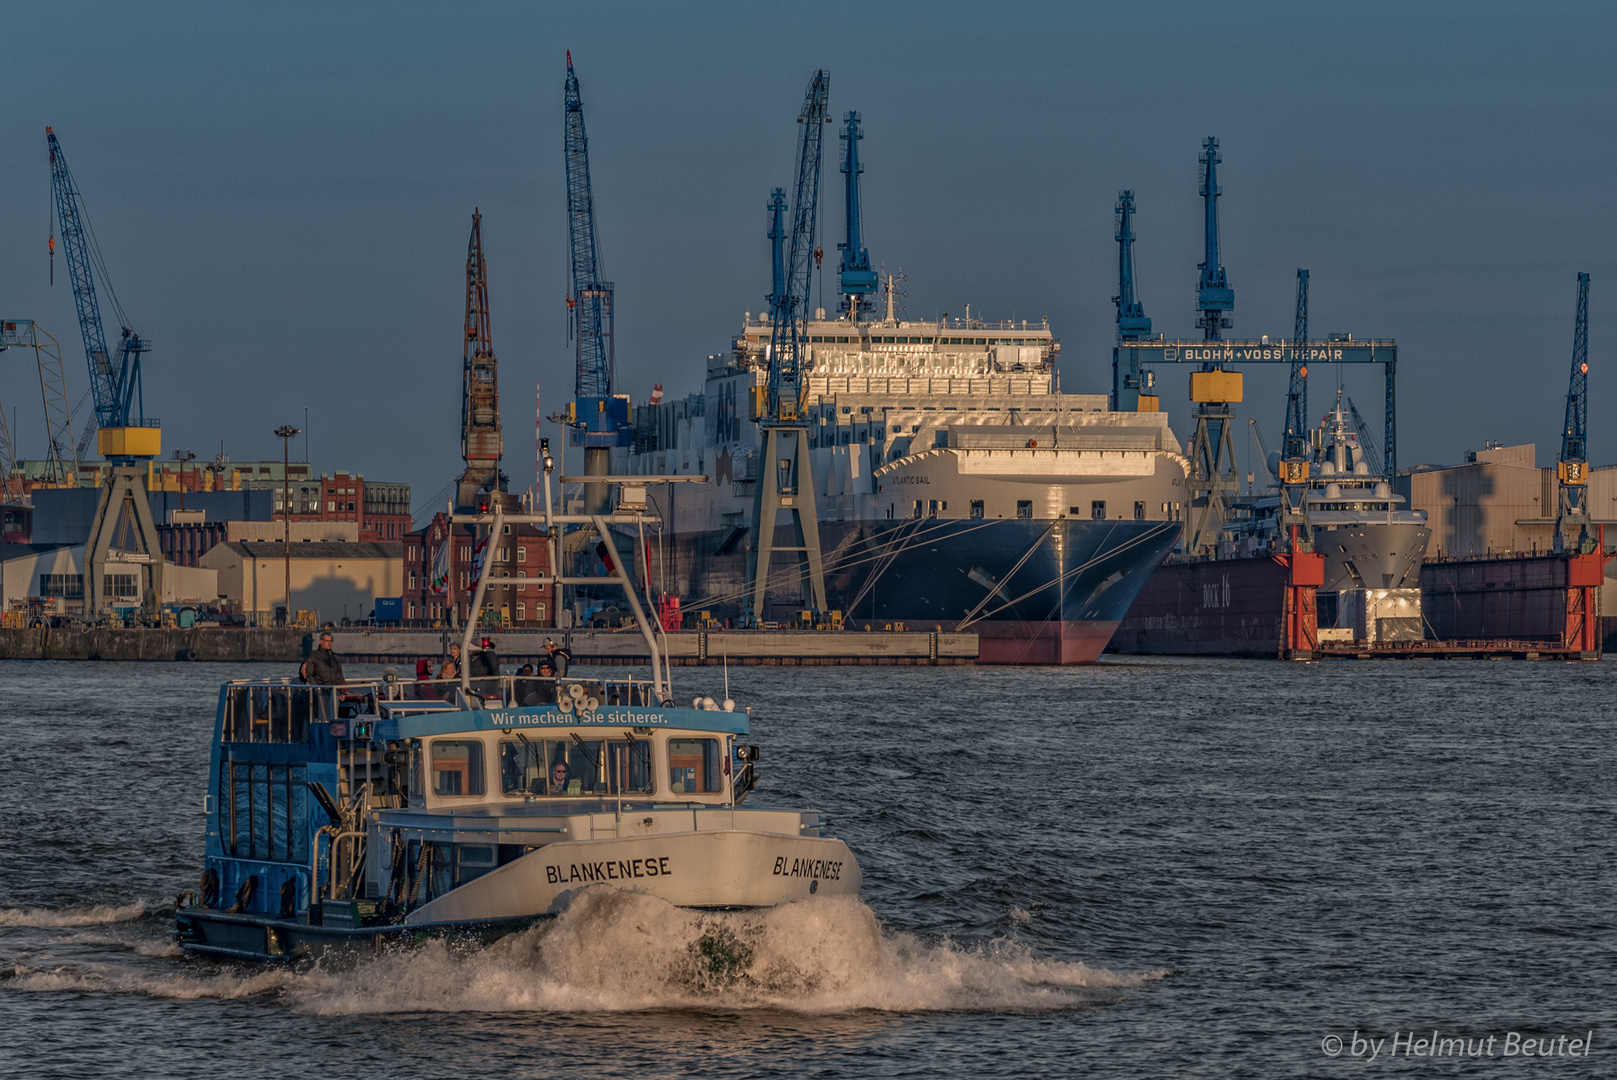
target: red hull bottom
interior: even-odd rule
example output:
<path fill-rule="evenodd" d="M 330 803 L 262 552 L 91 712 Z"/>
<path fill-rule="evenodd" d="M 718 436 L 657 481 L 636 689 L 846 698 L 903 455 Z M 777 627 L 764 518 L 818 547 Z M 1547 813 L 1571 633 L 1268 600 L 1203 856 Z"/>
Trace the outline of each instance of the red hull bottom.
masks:
<path fill-rule="evenodd" d="M 972 625 L 969 629 L 979 634 L 978 664 L 1015 665 L 1057 665 L 1094 663 L 1107 646 L 1119 625 L 1117 621 L 1084 621 L 1061 620 L 1041 623 L 1001 623 L 985 622 Z"/>

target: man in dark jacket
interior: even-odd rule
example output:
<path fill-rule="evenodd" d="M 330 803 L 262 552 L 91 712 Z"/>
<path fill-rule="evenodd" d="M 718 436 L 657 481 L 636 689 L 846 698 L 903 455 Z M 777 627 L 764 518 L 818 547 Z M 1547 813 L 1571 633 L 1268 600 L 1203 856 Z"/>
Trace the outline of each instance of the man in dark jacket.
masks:
<path fill-rule="evenodd" d="M 500 673 L 498 658 L 492 639 L 484 636 L 468 663 L 468 674 L 471 679 L 471 691 L 483 698 L 492 698 L 501 696 L 501 686 L 498 677 Z"/>
<path fill-rule="evenodd" d="M 557 642 L 552 638 L 547 638 L 544 645 L 555 674 L 558 678 L 566 675 L 573 658 L 571 652 L 567 648 L 558 646 Z"/>
<path fill-rule="evenodd" d="M 302 675 L 306 682 L 315 687 L 331 687 L 344 685 L 345 681 L 342 667 L 333 650 L 333 635 L 329 632 L 321 632 L 317 647 L 303 664 Z M 333 715 L 334 691 L 317 689 L 314 693 L 318 722 L 329 722 Z"/>

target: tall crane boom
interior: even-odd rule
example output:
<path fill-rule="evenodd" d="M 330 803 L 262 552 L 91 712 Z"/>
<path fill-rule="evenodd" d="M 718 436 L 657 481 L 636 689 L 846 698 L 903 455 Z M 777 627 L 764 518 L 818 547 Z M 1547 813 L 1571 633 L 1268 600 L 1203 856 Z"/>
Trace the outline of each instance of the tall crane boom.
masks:
<path fill-rule="evenodd" d="M 1303 350 L 1308 339 L 1308 304 L 1309 270 L 1298 268 L 1293 347 L 1288 393 L 1285 430 L 1282 448 L 1282 459 L 1289 462 L 1304 462 L 1309 456 L 1308 436 L 1307 367 Z"/>
<path fill-rule="evenodd" d="M 796 180 L 789 232 L 786 287 L 776 295 L 772 313 L 772 332 L 766 418 L 789 421 L 796 420 L 801 383 L 801 357 L 804 323 L 812 282 L 824 126 L 827 122 L 829 73 L 818 69 L 809 84 L 798 122 L 800 126 Z"/>
<path fill-rule="evenodd" d="M 601 278 L 586 134 L 578 79 L 568 50 L 564 102 L 564 133 L 572 287 L 568 302 L 572 317 L 570 327 L 576 343 L 576 393 L 573 444 L 599 448 L 629 445 L 627 403 L 614 398 L 614 286 Z"/>
<path fill-rule="evenodd" d="M 843 306 L 850 319 L 856 321 L 861 298 L 873 295 L 877 288 L 877 276 L 870 266 L 869 255 L 862 242 L 862 220 L 859 176 L 864 171 L 858 155 L 858 144 L 862 139 L 859 112 L 851 111 L 845 114 L 845 126 L 840 135 L 844 148 L 841 170 L 845 178 L 845 240 L 837 246 L 841 251 L 840 289 L 844 297 Z"/>
<path fill-rule="evenodd" d="M 770 293 L 765 297 L 772 311 L 778 298 L 786 288 L 786 256 L 784 244 L 786 233 L 784 220 L 786 212 L 785 191 L 780 188 L 774 188 L 768 206 L 771 222 L 767 237 L 771 240 L 772 261 L 772 283 Z"/>
<path fill-rule="evenodd" d="M 52 127 L 46 128 L 54 200 L 88 364 L 96 428 L 106 430 L 145 426 L 139 355 L 150 347 L 127 324 L 115 296 L 109 295 L 122 322 L 119 359 L 115 364 L 109 352 L 97 295 L 92 262 L 100 262 L 87 227 L 82 200 Z M 144 436 L 132 439 L 115 437 L 102 451 L 119 459 L 157 456 L 156 437 Z"/>
<path fill-rule="evenodd" d="M 497 361 L 492 346 L 485 258 L 481 243 L 479 211 L 474 210 L 466 264 L 466 303 L 464 328 L 462 444 L 465 469 L 457 484 L 457 507 L 475 509 L 480 492 L 499 489 L 501 477 L 499 469 L 503 448 L 499 410 Z"/>
<path fill-rule="evenodd" d="M 1131 219 L 1134 212 L 1134 198 L 1131 190 L 1122 190 L 1116 205 L 1117 227 L 1115 237 L 1119 245 L 1119 292 L 1113 299 L 1117 310 L 1117 331 L 1119 340 L 1138 340 L 1149 337 L 1151 332 L 1151 320 L 1144 315 L 1142 303 L 1136 298 L 1133 255 L 1134 236 L 1132 232 Z"/>
<path fill-rule="evenodd" d="M 1588 335 L 1587 317 L 1589 273 L 1579 273 L 1576 309 L 1573 353 L 1558 469 L 1559 490 L 1556 544 L 1558 550 L 1566 550 L 1574 543 L 1581 552 L 1591 543 L 1587 502 L 1587 411 Z M 1574 525 L 1579 533 L 1575 540 L 1570 534 Z"/>
<path fill-rule="evenodd" d="M 1219 340 L 1221 329 L 1230 327 L 1233 323 L 1226 313 L 1234 309 L 1233 289 L 1228 285 L 1224 268 L 1220 261 L 1217 201 L 1220 194 L 1216 172 L 1221 159 L 1217 137 L 1209 136 L 1204 140 L 1200 163 L 1203 169 L 1200 193 L 1204 200 L 1204 260 L 1199 266 L 1198 309 L 1201 313 L 1196 324 L 1203 328 L 1205 340 Z"/>

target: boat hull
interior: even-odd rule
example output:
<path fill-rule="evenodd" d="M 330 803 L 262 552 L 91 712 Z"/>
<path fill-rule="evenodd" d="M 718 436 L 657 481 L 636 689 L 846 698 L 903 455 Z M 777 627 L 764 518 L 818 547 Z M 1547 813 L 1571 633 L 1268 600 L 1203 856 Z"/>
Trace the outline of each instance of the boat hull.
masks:
<path fill-rule="evenodd" d="M 981 664 L 1075 664 L 1095 661 L 1140 591 L 1178 537 L 1178 522 L 1064 519 L 915 519 L 893 522 L 821 522 L 828 606 L 843 613 L 845 626 L 878 629 L 903 624 L 912 629 L 967 631 L 979 634 Z M 715 532 L 671 537 L 671 567 L 679 591 L 696 598 L 685 605 L 692 610 L 710 609 L 719 618 L 738 616 L 746 579 L 746 555 L 733 536 Z M 769 616 L 787 622 L 803 604 L 786 598 L 778 583 L 771 596 Z M 772 569 L 772 583 L 800 580 L 801 571 L 789 555 L 779 555 Z M 777 544 L 790 547 L 794 542 L 784 527 L 777 531 Z"/>
<path fill-rule="evenodd" d="M 721 909 L 770 907 L 815 895 L 857 895 L 863 879 L 857 862 L 843 841 L 831 838 L 805 837 L 734 829 L 554 842 L 455 888 L 407 915 L 406 926 L 485 923 L 558 913 L 579 889 L 599 885 L 656 896 L 677 907 Z"/>

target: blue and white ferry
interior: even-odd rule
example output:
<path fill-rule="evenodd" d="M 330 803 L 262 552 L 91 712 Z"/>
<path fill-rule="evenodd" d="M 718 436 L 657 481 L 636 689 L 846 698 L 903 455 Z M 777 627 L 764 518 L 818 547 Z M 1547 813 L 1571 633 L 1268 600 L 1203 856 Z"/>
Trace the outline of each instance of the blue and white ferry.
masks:
<path fill-rule="evenodd" d="M 221 687 L 210 765 L 205 859 L 199 888 L 179 899 L 176 940 L 187 952 L 238 960 L 285 961 L 316 957 L 332 948 L 373 947 L 423 936 L 495 937 L 560 912 L 579 889 L 605 887 L 654 895 L 676 906 L 704 909 L 764 908 L 815 895 L 858 895 L 862 872 L 845 842 L 826 835 L 817 811 L 758 807 L 746 802 L 757 783 L 758 748 L 748 742 L 750 711 L 704 697 L 677 708 L 664 675 L 657 635 L 621 567 L 615 571 L 653 653 L 650 679 L 461 678 L 454 683 L 406 684 L 391 677 L 331 687 L 303 686 L 284 679 L 236 680 Z M 499 531 L 506 522 L 591 522 L 605 536 L 610 524 L 642 520 L 621 498 L 616 513 L 591 516 L 485 514 L 457 516 Z M 478 588 L 462 647 L 467 657 L 485 588 L 505 581 L 487 576 Z"/>

